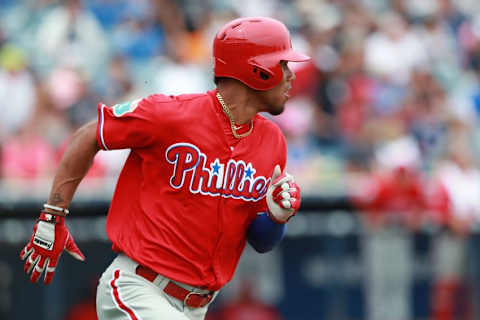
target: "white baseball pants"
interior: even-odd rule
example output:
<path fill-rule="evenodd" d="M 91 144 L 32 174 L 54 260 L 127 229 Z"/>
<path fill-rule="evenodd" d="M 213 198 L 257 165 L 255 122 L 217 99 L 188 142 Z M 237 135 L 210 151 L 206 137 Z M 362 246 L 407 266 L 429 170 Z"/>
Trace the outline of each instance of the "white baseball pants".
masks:
<path fill-rule="evenodd" d="M 159 275 L 151 282 L 135 273 L 135 269 L 139 265 L 124 254 L 119 254 L 105 271 L 100 279 L 97 291 L 96 304 L 98 319 L 101 320 L 204 320 L 209 305 L 198 308 L 192 308 L 186 305 L 181 301 L 166 294 L 163 290 L 171 279 Z M 192 288 L 185 285 L 181 285 L 189 289 Z M 214 298 L 218 293 L 216 291 Z"/>

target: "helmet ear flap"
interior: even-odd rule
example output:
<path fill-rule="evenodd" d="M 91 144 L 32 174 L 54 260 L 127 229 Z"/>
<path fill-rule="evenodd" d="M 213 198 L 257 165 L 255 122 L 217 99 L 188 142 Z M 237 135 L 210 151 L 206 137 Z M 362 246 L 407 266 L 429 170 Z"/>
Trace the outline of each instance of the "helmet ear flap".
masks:
<path fill-rule="evenodd" d="M 253 76 L 258 90 L 267 90 L 277 85 L 281 80 L 283 76 L 283 72 L 279 62 L 277 65 L 271 68 L 267 68 L 261 67 L 257 64 L 251 65 L 252 69 Z"/>
<path fill-rule="evenodd" d="M 262 80 L 266 81 L 271 78 L 271 73 L 266 70 L 263 69 L 256 66 L 254 66 L 253 69 L 253 73 Z"/>

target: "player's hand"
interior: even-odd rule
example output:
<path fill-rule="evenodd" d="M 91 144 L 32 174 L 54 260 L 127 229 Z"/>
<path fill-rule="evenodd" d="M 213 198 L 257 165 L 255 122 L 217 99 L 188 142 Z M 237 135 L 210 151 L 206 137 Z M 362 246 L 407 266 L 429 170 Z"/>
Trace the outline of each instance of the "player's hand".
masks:
<path fill-rule="evenodd" d="M 299 187 L 295 182 L 293 176 L 285 172 L 283 174 L 279 165 L 276 165 L 274 170 L 269 188 L 268 188 L 266 197 L 269 215 L 276 223 L 286 223 L 299 209 L 301 200 Z"/>
<path fill-rule="evenodd" d="M 30 278 L 30 282 L 37 282 L 43 272 L 44 274 L 44 283 L 49 284 L 53 277 L 58 260 L 64 249 L 76 259 L 83 261 L 86 259 L 75 243 L 68 229 L 65 224 L 64 217 L 52 215 L 43 211 L 33 229 L 33 234 L 29 242 L 20 253 L 20 258 L 25 261 L 24 270 L 27 275 L 31 273 Z"/>

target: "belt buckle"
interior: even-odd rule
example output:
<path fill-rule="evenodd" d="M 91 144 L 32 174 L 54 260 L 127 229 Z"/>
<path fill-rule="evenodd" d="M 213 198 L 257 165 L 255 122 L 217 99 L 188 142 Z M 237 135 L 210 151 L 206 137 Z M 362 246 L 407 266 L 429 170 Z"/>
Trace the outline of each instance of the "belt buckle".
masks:
<path fill-rule="evenodd" d="M 212 298 L 212 294 L 204 293 L 199 293 L 192 291 L 190 291 L 185 297 L 183 303 L 188 306 L 196 308 L 205 306 L 210 302 Z M 201 300 L 196 303 L 193 301 L 188 302 L 190 298 L 195 296 L 197 296 L 201 297 Z"/>

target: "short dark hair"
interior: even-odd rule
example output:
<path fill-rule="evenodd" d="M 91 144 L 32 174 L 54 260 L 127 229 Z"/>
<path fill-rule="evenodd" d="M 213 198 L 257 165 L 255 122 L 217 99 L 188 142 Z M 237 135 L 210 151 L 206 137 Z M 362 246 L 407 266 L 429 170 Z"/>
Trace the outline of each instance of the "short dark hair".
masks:
<path fill-rule="evenodd" d="M 226 77 L 218 77 L 214 76 L 214 81 L 215 85 L 218 85 L 220 81 L 227 79 Z"/>

